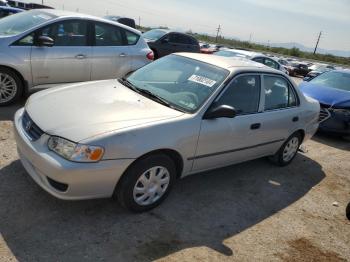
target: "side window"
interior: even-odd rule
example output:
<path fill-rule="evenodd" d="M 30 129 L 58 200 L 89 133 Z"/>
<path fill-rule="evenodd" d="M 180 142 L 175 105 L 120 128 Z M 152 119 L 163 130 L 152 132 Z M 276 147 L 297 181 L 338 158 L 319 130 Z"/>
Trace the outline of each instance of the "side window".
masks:
<path fill-rule="evenodd" d="M 44 28 L 39 31 L 39 36 L 46 36 L 51 37 L 54 41 L 54 46 L 86 46 L 88 37 L 87 36 L 87 24 L 85 21 L 77 20 L 67 20 L 69 21 L 64 21 L 53 24 Z"/>
<path fill-rule="evenodd" d="M 178 35 L 178 42 L 181 44 L 191 44 L 191 40 L 188 36 L 184 35 Z"/>
<path fill-rule="evenodd" d="M 111 25 L 102 23 L 98 23 L 96 24 L 95 25 L 95 45 L 98 46 L 122 46 L 123 44 L 123 33 L 122 29 L 116 26 Z"/>
<path fill-rule="evenodd" d="M 125 30 L 125 33 L 128 45 L 134 45 L 138 42 L 139 38 L 139 35 L 138 35 L 127 30 Z"/>
<path fill-rule="evenodd" d="M 13 45 L 16 46 L 32 46 L 34 42 L 34 33 L 32 33 L 28 35 L 15 42 Z"/>
<path fill-rule="evenodd" d="M 265 106 L 265 111 L 270 110 L 292 107 L 297 105 L 297 101 L 296 96 L 289 84 L 284 78 L 276 76 L 264 76 Z"/>
<path fill-rule="evenodd" d="M 179 35 L 177 34 L 171 33 L 173 34 L 169 34 L 168 39 L 169 37 L 169 42 L 172 43 L 179 43 Z"/>
<path fill-rule="evenodd" d="M 266 58 L 265 57 L 265 61 L 264 64 L 269 67 L 276 69 L 279 69 L 279 65 L 274 61 L 270 59 Z"/>
<path fill-rule="evenodd" d="M 260 63 L 264 64 L 264 58 L 260 57 L 257 57 L 253 59 L 252 60 L 258 63 Z"/>
<path fill-rule="evenodd" d="M 244 76 L 239 76 L 232 81 L 227 88 L 218 101 L 219 104 L 223 104 L 231 106 L 235 108 L 238 114 L 245 114 L 254 113 L 258 112 L 259 105 L 260 91 L 260 76 L 256 75 L 242 75 Z"/>

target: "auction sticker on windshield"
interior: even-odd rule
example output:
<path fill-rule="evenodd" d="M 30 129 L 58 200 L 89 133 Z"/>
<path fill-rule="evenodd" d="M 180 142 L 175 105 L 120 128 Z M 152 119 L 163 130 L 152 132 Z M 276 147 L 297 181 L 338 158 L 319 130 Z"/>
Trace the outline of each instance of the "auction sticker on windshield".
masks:
<path fill-rule="evenodd" d="M 213 87 L 216 83 L 217 82 L 213 80 L 205 77 L 196 75 L 193 75 L 187 79 L 190 81 L 195 82 L 209 87 Z"/>

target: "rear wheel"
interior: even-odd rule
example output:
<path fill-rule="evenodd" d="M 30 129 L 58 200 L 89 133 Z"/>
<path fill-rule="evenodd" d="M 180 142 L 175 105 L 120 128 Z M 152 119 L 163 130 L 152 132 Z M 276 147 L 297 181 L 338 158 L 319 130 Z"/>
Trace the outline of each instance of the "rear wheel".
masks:
<path fill-rule="evenodd" d="M 19 99 L 22 94 L 23 90 L 23 85 L 21 80 L 16 73 L 6 68 L 0 68 L 0 106 L 3 106 L 8 105 L 15 102 L 15 101 Z"/>
<path fill-rule="evenodd" d="M 302 141 L 302 137 L 301 136 L 299 132 L 292 134 L 287 140 L 281 147 L 277 153 L 273 156 L 270 157 L 270 160 L 275 164 L 281 166 L 285 166 L 291 163 L 297 153 L 299 148 Z"/>
<path fill-rule="evenodd" d="M 176 178 L 176 170 L 174 162 L 170 158 L 165 155 L 160 155 L 151 155 L 136 161 L 127 171 L 123 176 L 118 184 L 116 191 L 117 198 L 121 205 L 134 212 L 141 212 L 149 210 L 160 204 L 167 196 Z"/>

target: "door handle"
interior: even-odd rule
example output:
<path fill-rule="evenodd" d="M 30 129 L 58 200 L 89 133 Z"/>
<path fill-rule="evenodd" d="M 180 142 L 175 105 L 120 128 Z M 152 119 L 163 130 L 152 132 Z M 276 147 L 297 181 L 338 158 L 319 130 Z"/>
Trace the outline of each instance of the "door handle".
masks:
<path fill-rule="evenodd" d="M 300 119 L 298 118 L 300 117 L 297 116 L 293 117 L 292 121 L 295 122 L 296 122 Z"/>
<path fill-rule="evenodd" d="M 261 126 L 261 124 L 259 123 L 255 123 L 251 125 L 250 128 L 250 129 L 255 130 L 260 128 Z"/>
<path fill-rule="evenodd" d="M 79 54 L 74 57 L 77 59 L 85 59 L 86 57 L 87 56 L 83 54 Z"/>
<path fill-rule="evenodd" d="M 128 55 L 124 53 L 122 53 L 118 56 L 121 57 L 126 57 Z"/>

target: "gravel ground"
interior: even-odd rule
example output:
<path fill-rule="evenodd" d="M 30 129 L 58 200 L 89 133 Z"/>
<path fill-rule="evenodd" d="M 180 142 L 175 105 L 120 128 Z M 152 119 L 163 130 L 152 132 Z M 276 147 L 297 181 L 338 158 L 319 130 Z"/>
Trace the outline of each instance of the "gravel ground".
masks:
<path fill-rule="evenodd" d="M 19 162 L 12 130 L 12 120 L 15 110 L 23 105 L 23 101 L 17 105 L 0 109 L 0 261 L 151 261 L 155 260 L 168 261 L 350 261 L 350 222 L 345 217 L 345 208 L 350 199 L 350 142 L 342 139 L 318 135 L 304 145 L 305 153 L 299 153 L 292 164 L 283 168 L 275 167 L 265 160 L 261 159 L 209 172 L 188 177 L 179 181 L 167 200 L 159 207 L 150 212 L 142 214 L 133 214 L 126 211 L 111 199 L 68 202 L 53 198 L 37 186 L 27 174 Z"/>

